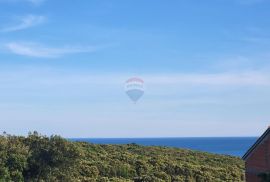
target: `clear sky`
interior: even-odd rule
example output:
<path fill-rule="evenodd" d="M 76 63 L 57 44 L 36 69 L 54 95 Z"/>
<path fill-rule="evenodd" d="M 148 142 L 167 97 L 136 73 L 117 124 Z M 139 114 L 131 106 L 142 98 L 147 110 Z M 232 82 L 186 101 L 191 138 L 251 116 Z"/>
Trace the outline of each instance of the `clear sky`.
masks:
<path fill-rule="evenodd" d="M 161 137 L 206 136 L 258 136 L 270 125 L 270 1 L 262 0 L 116 0 L 0 0 L 0 130 L 13 134 L 26 134 L 30 131 L 36 130 L 44 134 L 59 134 L 65 137 Z M 124 87 L 126 80 L 134 76 L 142 78 L 145 82 L 145 94 L 136 105 L 126 95 Z"/>

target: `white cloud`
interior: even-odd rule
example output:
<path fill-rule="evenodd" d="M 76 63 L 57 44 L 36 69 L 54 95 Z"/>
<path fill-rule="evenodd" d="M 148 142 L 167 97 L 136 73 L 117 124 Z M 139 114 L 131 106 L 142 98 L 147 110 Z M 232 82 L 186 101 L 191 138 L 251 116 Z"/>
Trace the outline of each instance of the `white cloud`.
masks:
<path fill-rule="evenodd" d="M 191 74 L 193 73 L 185 74 L 181 74 L 159 75 L 155 75 L 145 76 L 145 79 L 150 81 L 151 83 L 156 84 L 165 84 L 186 85 L 206 85 L 227 86 L 231 85 L 240 86 L 270 86 L 270 75 L 262 72 L 248 71 L 249 72 L 227 73 L 218 73 L 196 74 Z"/>
<path fill-rule="evenodd" d="M 91 46 L 74 46 L 54 47 L 50 47 L 44 46 L 34 43 L 24 43 L 12 42 L 4 45 L 5 48 L 10 52 L 14 54 L 31 57 L 48 58 L 55 58 L 63 56 L 67 54 L 83 53 L 96 51 L 99 47 Z"/>
<path fill-rule="evenodd" d="M 270 87 L 270 74 L 265 71 L 247 71 L 245 72 L 237 72 L 232 73 L 228 72 L 212 73 L 196 73 L 170 74 L 172 73 L 164 74 L 143 74 L 138 77 L 142 78 L 145 82 L 145 83 L 148 88 L 167 88 L 167 86 L 175 89 L 187 87 L 192 86 L 197 86 L 210 88 L 217 87 L 226 87 L 234 88 L 250 86 L 253 87 Z M 125 73 L 120 74 L 116 73 L 101 73 L 73 72 L 50 69 L 33 68 L 22 71 L 15 71 L 16 74 L 2 70 L 0 76 L 0 83 L 8 82 L 22 82 L 22 80 L 27 80 L 31 78 L 32 82 L 31 84 L 35 83 L 36 84 L 46 86 L 50 86 L 54 87 L 58 85 L 59 86 L 69 85 L 85 86 L 93 84 L 96 85 L 114 86 L 118 85 L 119 86 L 124 85 L 125 81 L 130 77 L 133 77 L 129 74 Z"/>
<path fill-rule="evenodd" d="M 44 16 L 28 15 L 24 17 L 22 17 L 19 19 L 19 23 L 16 25 L 9 26 L 1 29 L 1 32 L 10 32 L 17 31 L 29 28 L 40 24 L 44 22 L 46 18 Z"/>

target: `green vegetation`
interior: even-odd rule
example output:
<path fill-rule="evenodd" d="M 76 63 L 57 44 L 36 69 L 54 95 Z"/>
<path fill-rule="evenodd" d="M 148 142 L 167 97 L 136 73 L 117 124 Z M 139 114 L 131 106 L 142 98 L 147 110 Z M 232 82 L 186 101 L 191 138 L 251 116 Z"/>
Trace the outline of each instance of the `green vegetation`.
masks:
<path fill-rule="evenodd" d="M 141 182 L 160 182 L 165 181 L 182 182 L 211 182 L 232 181 L 230 182 L 244 181 L 244 165 L 242 160 L 234 157 L 218 155 L 173 148 L 159 147 L 145 147 L 134 144 L 124 145 L 97 145 L 80 142 L 70 142 L 58 136 L 52 136 L 50 137 L 42 136 L 34 132 L 25 137 L 13 136 L 5 134 L 0 137 L 0 182 L 20 182 L 24 181 L 31 182 L 89 182 L 93 181 L 100 182 L 126 182 L 130 181 Z"/>
<path fill-rule="evenodd" d="M 265 173 L 261 173 L 257 176 L 261 179 L 261 182 L 269 182 L 270 180 L 270 172 L 263 172 Z"/>

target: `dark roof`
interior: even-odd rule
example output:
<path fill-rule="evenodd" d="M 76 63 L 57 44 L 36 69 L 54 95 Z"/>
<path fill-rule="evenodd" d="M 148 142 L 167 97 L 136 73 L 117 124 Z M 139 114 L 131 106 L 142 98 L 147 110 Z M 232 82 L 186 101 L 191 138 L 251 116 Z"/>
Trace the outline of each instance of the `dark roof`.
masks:
<path fill-rule="evenodd" d="M 244 155 L 242 158 L 244 160 L 246 160 L 249 156 L 256 148 L 270 133 L 270 127 L 268 127 L 268 128 L 263 134 L 252 146 Z"/>

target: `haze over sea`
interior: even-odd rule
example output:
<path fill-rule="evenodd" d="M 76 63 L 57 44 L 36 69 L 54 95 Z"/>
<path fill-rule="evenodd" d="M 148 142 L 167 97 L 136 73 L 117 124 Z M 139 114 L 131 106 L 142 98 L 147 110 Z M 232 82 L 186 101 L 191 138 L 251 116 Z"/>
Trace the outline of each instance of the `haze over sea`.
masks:
<path fill-rule="evenodd" d="M 195 150 L 213 153 L 220 154 L 230 155 L 240 157 L 242 157 L 247 150 L 252 146 L 257 139 L 256 137 L 190 137 L 184 138 L 179 138 L 74 138 L 70 140 L 75 141 L 81 141 L 93 143 L 98 144 L 127 144 L 134 143 L 146 146 L 162 146 L 182 148 Z"/>

